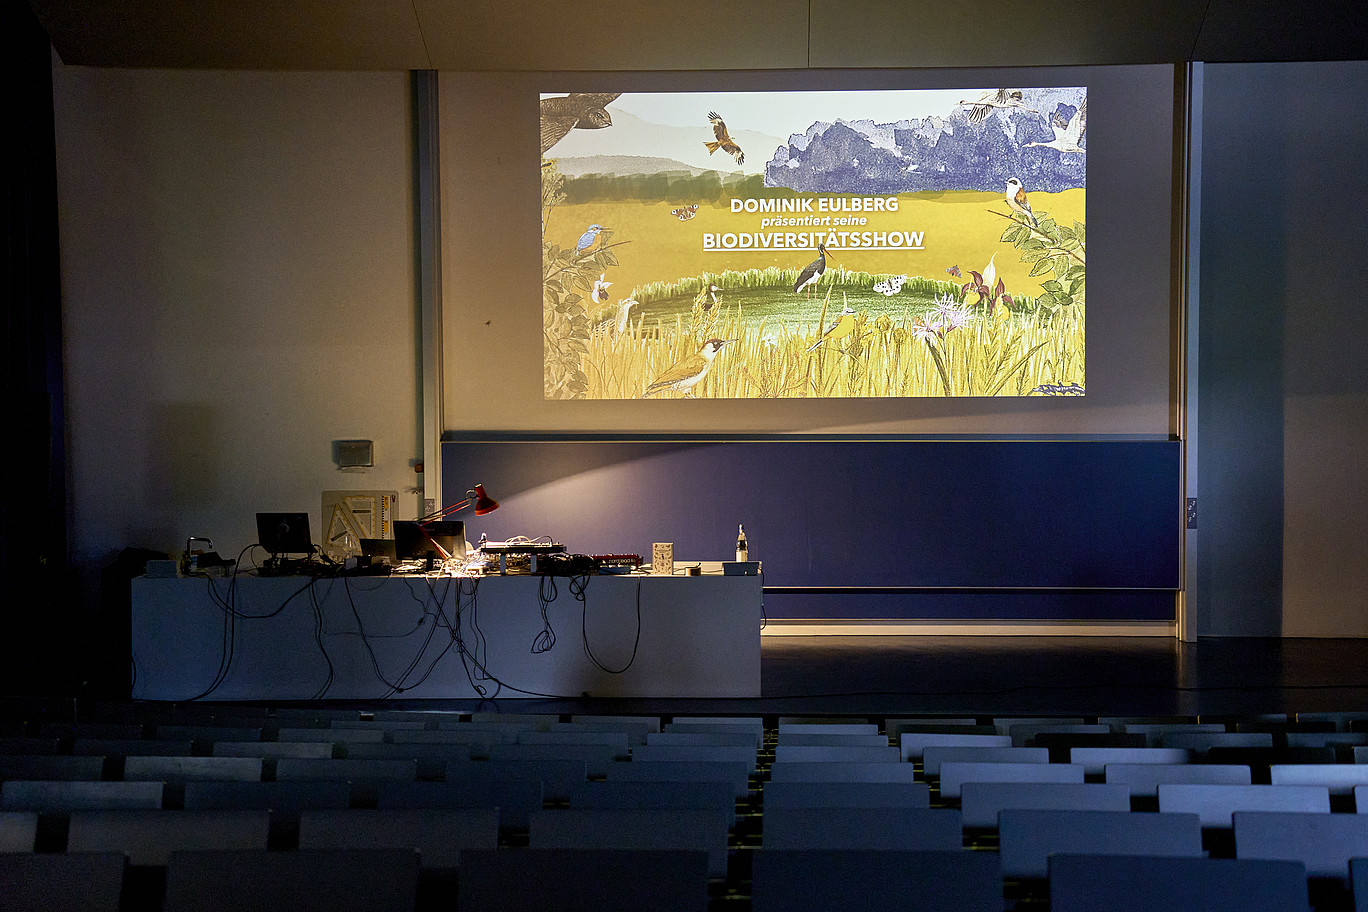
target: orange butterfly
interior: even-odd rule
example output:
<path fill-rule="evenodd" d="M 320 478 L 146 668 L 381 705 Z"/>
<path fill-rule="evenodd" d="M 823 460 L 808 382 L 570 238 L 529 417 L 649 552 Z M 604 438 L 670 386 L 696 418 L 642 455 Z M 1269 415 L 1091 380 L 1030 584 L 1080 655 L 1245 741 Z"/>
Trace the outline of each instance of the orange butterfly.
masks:
<path fill-rule="evenodd" d="M 686 221 L 694 217 L 697 213 L 699 207 L 697 203 L 679 208 L 672 209 L 671 214 L 678 219 L 682 221 Z"/>

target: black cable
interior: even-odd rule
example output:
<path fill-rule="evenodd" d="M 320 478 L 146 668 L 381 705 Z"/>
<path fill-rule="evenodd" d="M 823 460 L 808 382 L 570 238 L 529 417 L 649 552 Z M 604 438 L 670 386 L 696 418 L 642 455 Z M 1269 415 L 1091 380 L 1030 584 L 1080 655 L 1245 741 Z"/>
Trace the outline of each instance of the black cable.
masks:
<path fill-rule="evenodd" d="M 531 648 L 532 654 L 542 654 L 550 651 L 555 646 L 556 636 L 551 624 L 548 612 L 549 606 L 558 596 L 558 589 L 554 576 L 545 575 L 540 578 L 538 586 L 538 596 L 540 611 L 544 626 L 542 631 L 535 638 Z M 550 592 L 548 596 L 547 590 L 549 586 Z"/>
<path fill-rule="evenodd" d="M 637 626 L 632 653 L 626 665 L 616 670 L 607 667 L 595 657 L 591 648 L 587 631 L 587 601 L 584 594 L 589 581 L 589 576 L 572 577 L 569 585 L 572 594 L 581 603 L 582 613 L 582 637 L 584 652 L 593 664 L 606 673 L 616 675 L 624 673 L 632 667 L 636 658 L 642 629 L 641 606 L 641 581 L 637 579 L 636 590 L 636 604 Z"/>

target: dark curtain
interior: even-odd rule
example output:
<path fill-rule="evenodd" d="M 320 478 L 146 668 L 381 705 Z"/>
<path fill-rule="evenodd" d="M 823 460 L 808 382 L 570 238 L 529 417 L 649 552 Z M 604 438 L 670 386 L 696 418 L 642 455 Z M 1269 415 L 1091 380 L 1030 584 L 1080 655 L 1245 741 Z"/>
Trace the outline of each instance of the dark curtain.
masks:
<path fill-rule="evenodd" d="M 3 358 L 5 429 L 0 445 L 7 453 L 0 497 L 0 617 L 4 617 L 4 635 L 0 637 L 0 693 L 50 693 L 75 684 L 79 676 L 79 612 L 74 610 L 67 545 L 61 309 L 54 124 L 50 41 L 24 0 L 0 0 L 0 59 L 5 70 L 0 111 L 5 235 Z"/>

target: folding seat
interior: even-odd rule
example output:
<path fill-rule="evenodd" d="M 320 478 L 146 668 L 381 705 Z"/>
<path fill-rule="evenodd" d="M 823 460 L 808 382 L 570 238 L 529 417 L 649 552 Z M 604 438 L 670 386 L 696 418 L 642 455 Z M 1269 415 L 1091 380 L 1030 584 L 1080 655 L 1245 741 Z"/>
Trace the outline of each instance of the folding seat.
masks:
<path fill-rule="evenodd" d="M 465 850 L 498 847 L 499 813 L 497 808 L 430 809 L 386 809 L 304 810 L 299 815 L 299 849 L 365 849 L 394 848 L 419 850 L 422 868 L 458 868 L 460 853 Z"/>
<path fill-rule="evenodd" d="M 193 752 L 193 743 L 189 740 L 174 741 L 170 740 L 87 738 L 76 738 L 72 744 L 72 754 L 82 756 L 123 757 L 132 755 L 153 756 L 191 756 Z"/>
<path fill-rule="evenodd" d="M 341 744 L 351 742 L 368 742 L 377 743 L 385 740 L 385 730 L 370 728 L 355 729 L 349 728 L 281 728 L 277 733 L 277 742 L 323 742 L 331 744 Z"/>
<path fill-rule="evenodd" d="M 82 810 L 105 809 L 161 809 L 165 786 L 160 782 L 47 781 L 11 780 L 0 785 L 0 809 L 36 811 L 42 813 L 63 813 Z"/>
<path fill-rule="evenodd" d="M 765 808 L 762 824 L 764 852 L 774 849 L 814 849 L 838 851 L 881 850 L 906 851 L 940 851 L 961 849 L 963 842 L 961 813 L 953 809 L 906 808 L 788 807 Z"/>
<path fill-rule="evenodd" d="M 777 763 L 770 765 L 770 781 L 845 782 L 916 782 L 916 766 L 909 762 L 797 762 Z"/>
<path fill-rule="evenodd" d="M 0 853 L 19 852 L 30 852 L 34 851 L 37 832 L 38 812 L 14 811 L 0 811 Z"/>
<path fill-rule="evenodd" d="M 657 733 L 647 733 L 645 745 L 684 745 L 727 746 L 748 748 L 752 756 L 756 754 L 757 747 L 753 733 L 740 731 L 718 732 L 678 731 L 665 731 Z"/>
<path fill-rule="evenodd" d="M 1161 743 L 1165 734 L 1172 732 L 1179 733 L 1206 734 L 1225 733 L 1227 729 L 1223 723 L 1145 723 L 1123 723 L 1121 730 L 1127 733 L 1140 733 L 1146 737 L 1147 746 L 1152 747 L 1166 746 Z M 1184 747 L 1180 743 L 1173 747 Z"/>
<path fill-rule="evenodd" d="M 1086 775 L 1103 775 L 1106 765 L 1115 763 L 1136 764 L 1183 764 L 1189 762 L 1190 754 L 1185 750 L 1174 748 L 1138 747 L 1114 747 L 1094 746 L 1092 747 L 1074 747 L 1070 749 L 1069 762 L 1083 765 Z"/>
<path fill-rule="evenodd" d="M 782 807 L 803 807 L 880 808 L 930 808 L 929 786 L 924 782 L 824 782 L 770 781 L 762 792 L 764 811 Z"/>
<path fill-rule="evenodd" d="M 439 780 L 443 778 L 446 764 L 454 760 L 464 761 L 472 759 L 472 745 L 463 743 L 357 743 L 346 745 L 347 759 L 368 759 L 413 760 L 417 766 L 416 778 L 420 780 Z"/>
<path fill-rule="evenodd" d="M 648 782 L 694 781 L 720 781 L 728 784 L 737 798 L 744 798 L 750 792 L 750 778 L 755 769 L 755 762 L 729 761 L 652 760 L 610 764 L 606 777 L 607 781 Z"/>
<path fill-rule="evenodd" d="M 1159 812 L 1198 813 L 1203 827 L 1218 828 L 1230 828 L 1232 812 L 1245 810 L 1310 812 L 1330 814 L 1329 791 L 1325 786 L 1173 784 L 1164 783 L 1158 786 Z"/>
<path fill-rule="evenodd" d="M 706 809 L 667 808 L 663 809 L 620 809 L 571 808 L 541 811 L 532 815 L 529 827 L 529 847 L 533 849 L 625 849 L 707 853 L 707 871 L 710 878 L 725 878 L 728 869 L 728 827 L 719 825 L 717 814 Z"/>
<path fill-rule="evenodd" d="M 1125 786 L 1093 783 L 971 782 L 963 785 L 961 791 L 961 810 L 965 829 L 992 829 L 998 826 L 998 812 L 1010 808 L 1074 810 L 1130 811 L 1130 794 Z"/>
<path fill-rule="evenodd" d="M 813 762 L 877 762 L 898 763 L 902 761 L 900 749 L 894 745 L 878 746 L 813 745 L 787 745 L 780 742 L 775 749 L 774 763 Z"/>
<path fill-rule="evenodd" d="M 1057 853 L 1049 858 L 1050 912 L 1285 912 L 1307 912 L 1308 891 L 1305 867 L 1296 862 L 1122 855 L 1086 855 Z"/>
<path fill-rule="evenodd" d="M 872 734 L 860 733 L 849 734 L 818 732 L 792 731 L 778 735 L 777 745 L 781 747 L 804 746 L 842 746 L 868 748 L 886 748 L 891 745 L 888 736 L 877 732 Z"/>
<path fill-rule="evenodd" d="M 1236 858 L 1293 861 L 1303 863 L 1309 877 L 1334 878 L 1347 884 L 1349 879 L 1349 861 L 1356 857 L 1368 857 L 1368 816 L 1356 814 L 1235 811 L 1232 815 Z"/>
<path fill-rule="evenodd" d="M 1357 786 L 1368 785 L 1368 767 L 1354 764 L 1275 764 L 1270 767 L 1270 782 L 1274 785 L 1322 785 L 1327 787 L 1332 795 L 1349 795 Z"/>
<path fill-rule="evenodd" d="M 545 730 L 561 721 L 560 716 L 556 714 L 518 713 L 507 713 L 478 711 L 471 713 L 468 724 L 511 724 Z"/>
<path fill-rule="evenodd" d="M 189 851 L 173 853 L 167 862 L 164 912 L 259 912 L 270 908 L 295 912 L 413 912 L 416 902 L 420 855 L 413 850 L 373 849 L 367 850 L 233 851 Z"/>
<path fill-rule="evenodd" d="M 0 884 L 4 888 L 0 900 L 6 908 L 17 910 L 41 910 L 45 912 L 118 912 L 128 859 L 121 853 L 0 853 Z"/>
<path fill-rule="evenodd" d="M 1132 796 L 1157 798 L 1158 787 L 1165 783 L 1240 785 L 1251 785 L 1250 767 L 1238 765 L 1206 764 L 1152 764 L 1112 763 L 1103 768 L 1106 783 L 1122 784 L 1127 786 Z"/>
<path fill-rule="evenodd" d="M 714 810 L 724 827 L 730 829 L 735 825 L 737 816 L 737 802 L 733 787 L 729 783 L 718 781 L 632 782 L 616 780 L 612 781 L 591 781 L 578 784 L 571 792 L 569 804 L 572 808 L 627 809 L 660 809 L 677 808 Z"/>
<path fill-rule="evenodd" d="M 13 756 L 33 756 L 58 755 L 60 748 L 60 739 L 55 737 L 35 737 L 15 735 L 0 737 L 0 757 Z"/>
<path fill-rule="evenodd" d="M 1163 732 L 1159 738 L 1159 746 L 1191 750 L 1195 754 L 1204 756 L 1214 747 L 1273 747 L 1273 737 L 1271 733 L 1262 732 L 1197 731 L 1181 730 Z"/>
<path fill-rule="evenodd" d="M 586 776 L 599 777 L 606 776 L 608 766 L 615 761 L 619 750 L 616 746 L 598 743 L 524 743 L 520 741 L 513 744 L 494 744 L 489 747 L 489 762 L 495 764 L 504 762 L 569 760 L 584 763 Z"/>
<path fill-rule="evenodd" d="M 1044 748 L 1028 747 L 954 747 L 929 746 L 924 749 L 922 760 L 923 773 L 927 778 L 939 776 L 941 765 L 945 762 L 1024 763 L 1034 763 L 1043 764 L 1049 762 L 1048 750 Z"/>
<path fill-rule="evenodd" d="M 557 849 L 503 849 L 495 851 L 474 851 L 462 853 L 458 909 L 488 912 L 639 912 L 643 910 L 669 910 L 673 912 L 706 912 L 708 905 L 708 851 L 680 851 Z"/>
<path fill-rule="evenodd" d="M 656 716 L 640 716 L 626 715 L 622 716 L 589 714 L 576 714 L 571 716 L 571 723 L 578 726 L 602 726 L 607 730 L 623 730 L 628 732 L 636 743 L 645 743 L 645 735 L 662 731 L 662 720 Z"/>
<path fill-rule="evenodd" d="M 765 733 L 763 719 L 746 717 L 675 717 L 673 721 L 665 724 L 662 730 L 672 732 L 746 732 L 753 735 L 757 750 L 763 745 Z"/>
<path fill-rule="evenodd" d="M 940 794 L 942 798 L 956 798 L 961 796 L 963 784 L 971 783 L 1084 783 L 1084 768 L 1080 765 L 1052 763 L 1048 764 L 1006 763 L 948 762 L 941 765 L 939 781 Z"/>
<path fill-rule="evenodd" d="M 900 754 L 903 761 L 922 758 L 925 749 L 931 746 L 954 747 L 1013 747 L 1011 736 L 1005 733 L 995 734 L 970 734 L 927 732 L 905 732 L 900 737 Z"/>
<path fill-rule="evenodd" d="M 443 779 L 448 783 L 456 783 L 501 780 L 528 780 L 541 782 L 544 801 L 561 802 L 568 801 L 573 786 L 588 779 L 586 761 L 569 759 L 464 761 L 456 760 L 447 763 Z M 636 765 L 630 763 L 610 764 L 610 776 L 612 767 Z"/>
<path fill-rule="evenodd" d="M 603 731 L 581 730 L 571 726 L 556 725 L 547 731 L 534 730 L 519 732 L 516 744 L 557 745 L 591 745 L 611 748 L 613 752 L 610 759 L 626 759 L 630 756 L 628 732 L 622 731 Z"/>
<path fill-rule="evenodd" d="M 192 780 L 244 781 L 249 782 L 262 780 L 263 758 L 239 757 L 149 756 L 129 756 L 124 759 L 124 770 L 123 777 L 125 781 L 155 781 L 183 783 Z"/>
<path fill-rule="evenodd" d="M 667 744 L 654 743 L 636 747 L 631 754 L 633 762 L 679 761 L 698 762 L 739 762 L 748 764 L 753 770 L 757 764 L 757 751 L 749 746 L 690 743 L 684 744 L 677 743 Z"/>
<path fill-rule="evenodd" d="M 1012 738 L 1013 746 L 1021 747 L 1030 746 L 1044 746 L 1034 744 L 1033 739 L 1042 734 L 1077 734 L 1110 735 L 1114 733 L 1108 725 L 1096 723 L 1043 721 L 1034 721 L 1008 725 L 1006 731 Z"/>
<path fill-rule="evenodd" d="M 0 757 L 0 780 L 6 781 L 14 779 L 64 781 L 101 781 L 106 758 L 96 755 L 92 756 L 46 755 L 32 756 L 6 755 Z"/>
<path fill-rule="evenodd" d="M 281 757 L 276 762 L 276 780 L 342 779 L 354 782 L 385 780 L 412 781 L 417 777 L 417 762 L 411 759 L 346 759 Z"/>
<path fill-rule="evenodd" d="M 511 831 L 526 831 L 532 813 L 544 807 L 542 780 L 490 778 L 452 782 L 383 782 L 376 785 L 376 807 L 381 810 L 499 808 L 499 828 Z"/>
<path fill-rule="evenodd" d="M 350 804 L 350 784 L 344 780 L 320 780 L 276 781 L 208 781 L 192 780 L 185 783 L 183 802 L 185 810 L 209 810 L 256 809 L 293 814 L 305 809 L 346 809 Z"/>
<path fill-rule="evenodd" d="M 258 757 L 266 759 L 298 758 L 327 759 L 333 757 L 333 745 L 329 742 L 307 742 L 219 741 L 212 744 L 212 755 L 216 757 Z"/>
<path fill-rule="evenodd" d="M 214 743 L 220 741 L 261 741 L 263 730 L 261 726 L 178 725 L 158 725 L 154 733 L 154 739 L 158 741 L 181 741 Z"/>
<path fill-rule="evenodd" d="M 1204 857 L 1200 821 L 1196 814 L 1162 814 L 1129 812 L 1014 809 L 1000 811 L 998 829 L 1002 874 L 1008 878 L 1035 879 L 1047 877 L 1049 856 L 1054 853 Z"/>
<path fill-rule="evenodd" d="M 757 912 L 827 912 L 834 909 L 876 909 L 893 912 L 1000 912 L 1003 908 L 1003 884 L 996 855 L 962 850 L 924 851 L 774 850 L 767 848 L 753 857 L 752 908 Z"/>
<path fill-rule="evenodd" d="M 1045 747 L 1050 752 L 1051 762 L 1060 763 L 1068 763 L 1072 749 L 1079 748 L 1143 748 L 1148 745 L 1144 735 L 1136 733 L 1117 733 L 1108 731 L 1096 732 L 1068 732 L 1040 731 L 1028 740 L 1028 746 Z"/>
<path fill-rule="evenodd" d="M 148 866 L 165 865 L 172 851 L 193 849 L 266 849 L 270 826 L 269 811 L 248 810 L 185 811 L 181 810 L 106 810 L 102 811 L 72 811 L 69 824 L 67 848 L 68 852 L 123 852 L 131 865 Z"/>
<path fill-rule="evenodd" d="M 877 724 L 862 722 L 828 723 L 814 723 L 792 722 L 788 723 L 781 721 L 777 730 L 778 744 L 789 743 L 790 738 L 800 735 L 850 736 L 861 735 L 876 735 L 880 734 Z"/>

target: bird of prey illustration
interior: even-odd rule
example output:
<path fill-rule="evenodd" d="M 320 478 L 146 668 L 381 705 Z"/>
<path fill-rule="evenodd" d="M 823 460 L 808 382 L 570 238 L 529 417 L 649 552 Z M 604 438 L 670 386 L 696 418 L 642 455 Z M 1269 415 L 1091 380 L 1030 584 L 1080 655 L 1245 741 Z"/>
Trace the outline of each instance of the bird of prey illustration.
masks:
<path fill-rule="evenodd" d="M 1039 223 L 1033 213 L 1022 183 L 1018 178 L 1012 177 L 1007 182 L 1005 193 L 1005 200 L 1011 209 L 1026 220 L 1033 226 L 1038 227 Z"/>
<path fill-rule="evenodd" d="M 1086 96 L 1074 115 L 1066 121 L 1057 110 L 1050 120 L 1055 137 L 1049 142 L 1027 142 L 1023 147 L 1036 147 L 1051 148 L 1063 153 L 1085 154 L 1087 150 L 1079 145 L 1086 130 L 1086 119 L 1087 101 Z"/>
<path fill-rule="evenodd" d="M 611 126 L 612 120 L 606 109 L 607 105 L 616 99 L 622 93 L 572 93 L 564 96 L 541 99 L 540 104 L 540 148 L 543 155 L 573 129 L 598 129 Z"/>
<path fill-rule="evenodd" d="M 800 273 L 794 287 L 794 293 L 800 293 L 810 286 L 815 292 L 817 283 L 826 271 L 826 249 L 824 244 L 818 243 L 819 257 L 807 265 Z"/>
<path fill-rule="evenodd" d="M 716 112 L 709 112 L 708 117 L 712 125 L 716 141 L 705 143 L 710 155 L 719 149 L 733 156 L 737 165 L 742 165 L 744 161 L 744 153 L 738 144 L 732 139 L 724 122 Z"/>
<path fill-rule="evenodd" d="M 823 333 L 807 350 L 809 353 L 813 351 L 825 342 L 838 340 L 848 335 L 854 330 L 856 325 L 855 312 L 851 307 L 845 306 L 842 311 Z"/>
<path fill-rule="evenodd" d="M 709 371 L 716 356 L 723 346 L 734 340 L 725 340 L 714 338 L 705 342 L 699 352 L 688 356 L 673 365 L 659 376 L 643 393 L 643 398 L 669 390 L 683 390 L 686 396 L 693 396 L 693 387 L 702 381 Z"/>
<path fill-rule="evenodd" d="M 1018 107 L 1033 113 L 1039 113 L 1025 106 L 1022 91 L 1018 89 L 1001 88 L 985 91 L 977 101 L 961 100 L 957 104 L 970 106 L 968 118 L 971 123 L 977 124 L 985 120 L 992 111 L 997 108 L 1009 108 Z"/>

